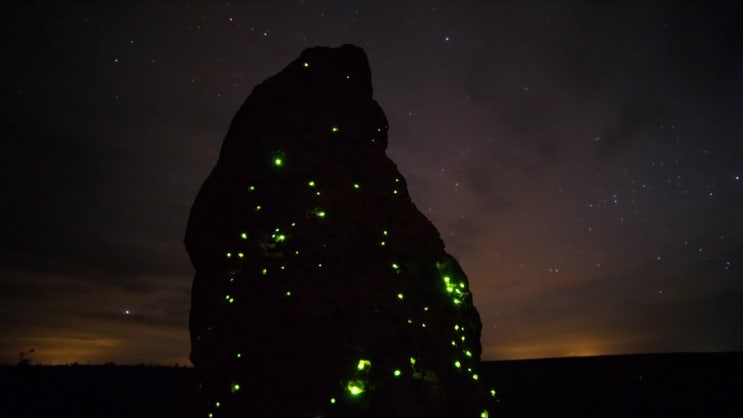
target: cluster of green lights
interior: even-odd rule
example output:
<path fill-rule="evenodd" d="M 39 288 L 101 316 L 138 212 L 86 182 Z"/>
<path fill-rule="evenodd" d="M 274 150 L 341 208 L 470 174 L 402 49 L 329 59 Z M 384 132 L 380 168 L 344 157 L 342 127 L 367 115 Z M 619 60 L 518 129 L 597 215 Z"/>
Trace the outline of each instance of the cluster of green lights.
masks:
<path fill-rule="evenodd" d="M 284 234 L 282 234 L 279 228 L 275 228 L 274 232 L 271 236 L 272 239 L 277 243 L 285 241 L 286 237 Z"/>
<path fill-rule="evenodd" d="M 446 275 L 442 277 L 446 288 L 447 293 L 451 295 L 453 303 L 456 305 L 461 305 L 465 298 L 467 294 L 466 287 L 465 282 L 454 282 L 450 277 Z"/>
<path fill-rule="evenodd" d="M 466 281 L 455 280 L 457 275 L 451 273 L 445 261 L 437 264 L 446 293 L 451 297 L 454 305 L 458 306 L 462 304 L 468 294 Z M 370 390 L 368 375 L 373 363 L 368 359 L 360 359 L 356 365 L 356 371 L 345 384 L 345 389 L 352 398 L 361 396 L 365 392 Z M 473 357 L 472 353 L 465 345 L 464 327 L 457 324 L 453 328 L 459 334 L 451 342 L 453 347 L 461 347 L 459 353 L 452 361 L 455 369 L 462 371 L 466 370 L 473 380 L 478 381 L 479 377 L 468 364 Z M 416 358 L 411 356 L 410 361 L 411 373 L 405 372 L 399 368 L 389 369 L 385 372 L 392 378 L 401 378 L 404 374 L 414 379 L 429 379 L 428 374 L 431 372 L 424 369 L 416 370 Z M 286 241 L 288 236 L 276 227 L 270 237 L 274 243 L 281 243 Z M 284 153 L 278 152 L 273 158 L 272 164 L 277 167 L 285 166 Z M 319 218 L 326 218 L 326 212 L 319 208 L 315 208 L 308 212 Z M 306 184 L 309 188 L 314 188 L 315 195 L 320 196 L 316 180 L 309 179 Z M 246 255 L 241 252 L 227 252 L 227 258 L 236 257 L 241 259 Z M 401 265 L 394 261 L 390 265 L 394 272 L 398 274 L 402 272 Z M 387 238 L 389 234 L 388 230 L 383 230 L 380 245 L 385 248 Z M 234 394 L 240 390 L 240 384 L 232 383 L 229 390 Z M 227 294 L 224 299 L 230 304 L 235 302 L 234 296 Z M 238 237 L 243 240 L 248 240 L 248 232 L 241 232 Z M 398 301 L 404 301 L 406 296 L 402 293 L 396 293 Z M 488 410 L 482 410 L 480 417 L 488 418 Z M 339 126 L 331 125 L 331 132 L 339 132 Z M 353 190 L 360 190 L 361 186 L 357 183 L 352 183 Z M 260 274 L 267 275 L 268 269 L 263 267 Z M 336 404 L 336 397 L 330 397 L 330 404 Z M 287 297 L 292 296 L 292 292 L 288 290 L 283 294 Z M 392 192 L 399 195 L 399 184 Z M 257 187 L 250 185 L 248 191 L 255 191 Z M 259 205 L 254 207 L 257 213 L 263 207 Z M 490 393 L 493 398 L 496 394 L 495 389 L 491 389 Z M 427 323 L 417 321 L 423 329 Z M 235 357 L 241 360 L 241 353 L 235 353 Z M 407 319 L 408 324 L 414 324 L 413 319 Z M 422 311 L 428 311 L 430 307 L 424 306 Z M 400 178 L 394 178 L 395 183 L 400 183 Z M 298 255 L 300 250 L 295 250 L 293 254 Z M 322 267 L 322 263 L 317 263 L 317 267 Z M 215 405 L 218 409 L 220 405 L 218 401 Z M 279 269 L 284 270 L 285 266 L 281 265 Z M 304 68 L 310 65 L 304 62 Z M 231 283 L 235 279 L 230 277 Z"/>

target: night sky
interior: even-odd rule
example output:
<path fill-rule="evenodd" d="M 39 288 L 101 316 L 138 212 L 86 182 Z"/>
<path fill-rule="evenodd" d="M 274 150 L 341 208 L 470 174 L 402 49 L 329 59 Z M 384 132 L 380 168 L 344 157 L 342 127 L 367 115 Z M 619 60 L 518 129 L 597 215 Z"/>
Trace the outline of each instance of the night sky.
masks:
<path fill-rule="evenodd" d="M 389 119 L 389 155 L 407 179 L 414 203 L 436 224 L 447 247 L 467 272 L 483 325 L 484 360 L 627 353 L 743 350 L 743 46 L 743 15 L 735 4 L 658 3 L 526 3 L 313 2 L 247 3 L 2 3 L 0 183 L 0 363 L 17 363 L 20 352 L 34 348 L 33 363 L 189 363 L 188 311 L 193 270 L 182 242 L 191 204 L 215 162 L 231 119 L 254 86 L 284 68 L 308 46 L 354 44 L 364 47 L 371 65 L 374 95 Z"/>

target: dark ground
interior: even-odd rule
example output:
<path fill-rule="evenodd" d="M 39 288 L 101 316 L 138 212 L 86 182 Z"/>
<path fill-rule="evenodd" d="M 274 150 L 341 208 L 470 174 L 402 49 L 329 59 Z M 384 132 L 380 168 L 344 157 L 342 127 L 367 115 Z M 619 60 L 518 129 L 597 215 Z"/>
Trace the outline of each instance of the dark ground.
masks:
<path fill-rule="evenodd" d="M 482 380 L 492 382 L 498 393 L 499 401 L 491 411 L 490 417 L 742 417 L 743 410 L 743 353 L 672 354 L 633 355 L 490 362 L 484 363 L 481 373 Z M 155 366 L 74 366 L 0 366 L 0 417 L 195 417 L 198 376 L 192 368 Z"/>

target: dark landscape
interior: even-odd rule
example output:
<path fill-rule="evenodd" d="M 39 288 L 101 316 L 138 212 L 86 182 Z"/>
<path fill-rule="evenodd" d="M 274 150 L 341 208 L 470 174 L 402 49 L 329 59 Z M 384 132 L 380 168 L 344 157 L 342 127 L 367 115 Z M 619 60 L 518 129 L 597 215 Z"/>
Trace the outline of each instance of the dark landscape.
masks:
<path fill-rule="evenodd" d="M 743 409 L 739 388 L 743 386 L 743 352 L 729 353 L 686 353 L 626 355 L 482 362 L 482 376 L 497 389 L 497 402 L 491 410 L 491 417 L 738 417 Z M 151 366 L 118 366 L 110 364 L 95 366 L 80 365 L 58 366 L 0 366 L 1 417 L 196 417 L 199 381 L 194 369 L 185 367 Z"/>

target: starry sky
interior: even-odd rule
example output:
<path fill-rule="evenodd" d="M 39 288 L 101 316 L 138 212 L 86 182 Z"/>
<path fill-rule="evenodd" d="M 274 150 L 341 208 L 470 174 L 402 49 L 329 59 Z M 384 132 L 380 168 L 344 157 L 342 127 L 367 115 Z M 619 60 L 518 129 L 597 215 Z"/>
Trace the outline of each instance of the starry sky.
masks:
<path fill-rule="evenodd" d="M 203 180 L 213 167 L 231 118 L 255 85 L 282 69 L 306 47 L 357 44 L 369 54 L 375 97 L 390 119 L 388 156 L 400 167 L 416 205 L 437 226 L 448 249 L 465 268 L 483 324 L 483 360 L 492 360 L 627 353 L 743 350 L 743 61 L 741 8 L 725 3 L 339 2 L 2 3 L 0 185 L 0 363 L 17 363 L 20 351 L 36 350 L 27 357 L 36 363 L 132 363 L 189 364 L 188 314 L 193 271 L 182 242 L 190 207 Z"/>

